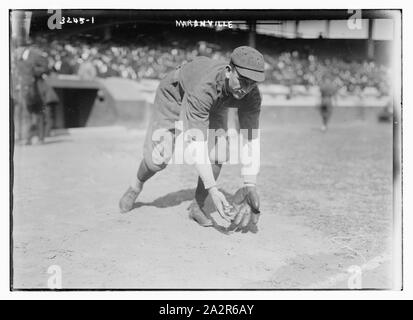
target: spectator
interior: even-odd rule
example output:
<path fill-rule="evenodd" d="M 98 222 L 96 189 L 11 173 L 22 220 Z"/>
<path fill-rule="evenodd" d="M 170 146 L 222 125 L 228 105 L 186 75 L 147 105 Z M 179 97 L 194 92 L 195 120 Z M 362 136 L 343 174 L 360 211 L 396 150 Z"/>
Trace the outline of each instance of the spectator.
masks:
<path fill-rule="evenodd" d="M 45 51 L 50 53 L 49 64 L 54 66 L 59 73 L 66 74 L 75 74 L 86 59 L 91 59 L 96 70 L 96 76 L 105 77 L 115 76 L 137 80 L 141 78 L 151 78 L 160 79 L 164 77 L 167 72 L 179 65 L 187 62 L 199 55 L 204 55 L 216 59 L 228 59 L 229 52 L 221 49 L 219 45 L 201 41 L 195 44 L 185 40 L 167 45 L 150 46 L 143 44 L 139 46 L 128 44 L 124 45 L 111 41 L 103 43 L 99 42 L 91 43 L 78 39 L 72 40 L 70 45 L 59 40 L 47 41 L 38 38 L 39 46 L 45 46 Z M 314 55 L 307 47 L 300 52 L 296 50 L 271 54 L 262 49 L 266 62 L 266 75 L 267 81 L 288 86 L 296 85 L 313 86 L 319 84 L 320 76 L 327 70 L 332 74 L 335 84 L 340 87 L 342 92 L 352 92 L 362 87 L 374 87 L 380 90 L 380 83 L 388 83 L 388 68 L 373 62 L 362 61 L 358 62 L 335 58 L 324 58 Z M 86 68 L 92 70 L 90 65 Z"/>
<path fill-rule="evenodd" d="M 83 80 L 91 80 L 95 78 L 96 78 L 97 72 L 95 66 L 92 62 L 90 58 L 86 58 L 88 59 L 81 64 L 80 64 L 78 72 L 79 77 Z"/>
<path fill-rule="evenodd" d="M 51 108 L 58 103 L 58 98 L 55 92 L 47 83 L 45 78 L 49 71 L 49 61 L 42 51 L 33 46 L 24 48 L 21 58 L 22 71 L 20 75 L 22 90 L 22 102 L 29 114 L 29 121 L 25 125 L 27 131 L 24 136 L 25 144 L 31 144 L 32 139 L 35 135 L 39 138 L 39 142 L 43 143 L 45 137 L 50 135 L 51 123 Z"/>

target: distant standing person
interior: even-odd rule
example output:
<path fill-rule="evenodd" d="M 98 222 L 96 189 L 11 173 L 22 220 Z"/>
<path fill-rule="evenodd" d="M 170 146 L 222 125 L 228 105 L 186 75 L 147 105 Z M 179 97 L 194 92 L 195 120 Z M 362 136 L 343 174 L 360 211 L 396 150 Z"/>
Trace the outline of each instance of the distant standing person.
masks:
<path fill-rule="evenodd" d="M 47 57 L 38 49 L 27 47 L 22 54 L 22 59 L 26 67 L 24 69 L 25 71 L 22 77 L 24 84 L 24 92 L 23 97 L 27 110 L 31 114 L 31 119 L 29 128 L 29 132 L 27 136 L 26 144 L 31 144 L 31 140 L 36 135 L 39 139 L 40 143 L 42 143 L 46 136 L 50 135 L 51 123 L 52 120 L 51 111 L 52 106 L 58 104 L 58 98 L 54 90 L 50 87 L 46 81 L 46 76 L 49 72 Z"/>
<path fill-rule="evenodd" d="M 322 125 L 321 129 L 323 132 L 327 131 L 329 121 L 331 117 L 334 103 L 334 98 L 336 94 L 337 90 L 336 86 L 335 86 L 333 77 L 329 75 L 324 75 L 321 80 L 319 84 L 321 99 L 320 107 L 319 108 L 322 119 Z"/>
<path fill-rule="evenodd" d="M 364 85 L 359 85 L 361 86 L 357 86 L 356 90 L 358 101 L 357 106 L 358 114 L 358 118 L 362 121 L 366 120 L 365 119 L 365 99 L 363 94 L 365 87 Z"/>

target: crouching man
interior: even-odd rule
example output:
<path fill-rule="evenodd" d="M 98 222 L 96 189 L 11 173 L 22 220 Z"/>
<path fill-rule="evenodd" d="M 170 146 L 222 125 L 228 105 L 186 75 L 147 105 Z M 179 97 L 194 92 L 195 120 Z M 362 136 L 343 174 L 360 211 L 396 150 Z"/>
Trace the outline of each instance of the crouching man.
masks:
<path fill-rule="evenodd" d="M 232 51 L 230 62 L 214 60 L 206 57 L 199 57 L 169 73 L 160 83 L 157 89 L 150 125 L 145 138 L 143 158 L 132 183 L 121 198 L 119 204 L 122 214 L 131 210 L 144 185 L 153 175 L 166 167 L 173 154 L 177 135 L 181 133 L 176 128 L 176 121 L 182 121 L 186 145 L 196 151 L 193 161 L 199 175 L 195 198 L 190 207 L 189 217 L 202 226 L 212 226 L 213 222 L 203 209 L 206 198 L 210 195 L 218 213 L 225 219 L 233 222 L 234 228 L 245 227 L 251 223 L 257 224 L 259 215 L 259 201 L 256 187 L 256 183 L 259 166 L 259 117 L 262 97 L 256 84 L 265 80 L 263 55 L 251 47 L 243 46 Z M 252 162 L 242 167 L 241 172 L 245 184 L 235 193 L 233 208 L 228 202 L 223 193 L 218 190 L 216 182 L 224 162 L 228 160 L 228 150 L 218 150 L 223 144 L 227 149 L 228 143 L 218 143 L 219 136 L 207 136 L 208 128 L 226 133 L 228 120 L 228 108 L 237 108 L 241 132 L 246 133 L 246 141 L 240 153 L 245 155 L 255 151 L 255 156 L 251 157 Z M 167 132 L 163 139 L 153 139 L 161 131 Z M 209 157 L 198 156 L 207 154 Z M 203 134 L 191 134 L 194 132 Z"/>

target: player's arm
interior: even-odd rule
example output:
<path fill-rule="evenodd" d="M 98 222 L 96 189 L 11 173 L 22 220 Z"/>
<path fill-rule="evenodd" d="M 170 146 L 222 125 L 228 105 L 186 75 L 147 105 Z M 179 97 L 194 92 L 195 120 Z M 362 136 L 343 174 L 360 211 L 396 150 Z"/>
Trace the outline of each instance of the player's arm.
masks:
<path fill-rule="evenodd" d="M 210 88 L 206 86 L 201 86 L 194 91 L 194 93 L 187 93 L 183 99 L 181 117 L 183 121 L 183 127 L 185 134 L 185 140 L 189 149 L 188 154 L 192 155 L 192 160 L 198 173 L 203 181 L 206 189 L 210 189 L 216 185 L 208 155 L 209 153 L 208 149 L 207 136 L 209 124 L 209 116 L 210 110 L 214 101 L 214 92 L 211 92 Z"/>
<path fill-rule="evenodd" d="M 247 100 L 243 107 L 238 109 L 241 136 L 243 140 L 243 144 L 241 152 L 241 174 L 245 183 L 236 193 L 233 200 L 233 203 L 236 214 L 230 226 L 230 230 L 240 230 L 257 232 L 257 225 L 260 215 L 260 201 L 256 187 L 257 177 L 260 167 L 260 143 L 259 120 L 261 101 L 261 96 L 257 87 Z"/>
<path fill-rule="evenodd" d="M 255 185 L 257 181 L 257 176 L 260 169 L 260 138 L 259 121 L 261 102 L 261 96 L 257 88 L 252 93 L 248 100 L 246 101 L 246 105 L 238 110 L 241 137 L 243 142 L 241 152 L 241 175 L 244 181 L 244 184 L 251 185 Z"/>
<path fill-rule="evenodd" d="M 259 137 L 254 139 L 249 140 L 244 137 L 243 140 L 243 145 L 241 151 L 241 175 L 243 179 L 245 185 L 256 185 L 257 181 L 257 175 L 259 174 L 260 166 L 260 142 Z"/>
<path fill-rule="evenodd" d="M 209 114 L 212 106 L 216 98 L 216 94 L 211 86 L 199 86 L 194 93 L 189 93 L 183 98 L 181 117 L 184 123 L 185 139 L 188 143 L 189 153 L 193 155 L 192 160 L 196 169 L 211 197 L 217 210 L 224 219 L 229 220 L 227 216 L 229 205 L 225 197 L 217 188 L 209 157 L 208 138 L 207 134 L 209 126 Z"/>

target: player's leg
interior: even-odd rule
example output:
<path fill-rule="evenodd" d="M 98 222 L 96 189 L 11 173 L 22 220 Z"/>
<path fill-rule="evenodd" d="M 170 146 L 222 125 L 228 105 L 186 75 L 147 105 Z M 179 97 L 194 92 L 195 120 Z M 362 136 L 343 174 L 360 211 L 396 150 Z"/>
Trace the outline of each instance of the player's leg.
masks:
<path fill-rule="evenodd" d="M 41 110 L 37 115 L 37 121 L 38 133 L 39 143 L 43 143 L 45 138 L 45 117 L 44 110 Z"/>
<path fill-rule="evenodd" d="M 153 127 L 148 130 L 147 137 L 145 140 L 143 158 L 140 163 L 136 176 L 132 180 L 130 186 L 120 200 L 119 205 L 121 212 L 125 213 L 133 209 L 133 206 L 137 198 L 143 189 L 145 183 L 158 172 L 162 170 L 166 167 L 172 156 L 175 142 L 175 134 L 173 130 L 165 130 L 162 134 L 162 140 L 153 142 L 152 137 L 154 133 Z"/>
<path fill-rule="evenodd" d="M 323 104 L 320 108 L 320 112 L 322 120 L 322 125 L 321 129 L 322 131 L 326 131 L 327 129 L 328 118 L 327 117 L 327 105 Z"/>
<path fill-rule="evenodd" d="M 28 109 L 26 101 L 23 98 L 21 101 L 21 122 L 22 140 L 23 144 L 28 145 L 32 144 L 31 143 L 32 138 L 33 134 L 33 129 L 34 117 L 32 113 Z"/>
<path fill-rule="evenodd" d="M 157 90 L 149 127 L 145 139 L 144 145 L 143 158 L 138 168 L 137 174 L 133 178 L 131 184 L 120 200 L 119 205 L 121 212 L 127 212 L 131 210 L 137 198 L 141 192 L 145 183 L 158 172 L 164 169 L 167 165 L 173 154 L 175 142 L 175 132 L 173 128 L 175 127 L 175 122 L 179 117 L 179 105 L 168 97 L 164 97 L 165 91 L 169 94 L 174 93 L 176 89 L 173 85 L 173 80 L 171 74 L 162 80 Z M 176 100 L 180 99 L 177 92 Z"/>
<path fill-rule="evenodd" d="M 22 139 L 22 128 L 21 124 L 22 124 L 21 118 L 22 120 L 22 110 L 21 103 L 16 99 L 11 98 L 11 102 L 13 107 L 13 116 L 14 122 L 13 120 L 14 130 L 14 135 L 15 141 L 20 142 Z"/>
<path fill-rule="evenodd" d="M 44 116 L 45 124 L 44 133 L 45 137 L 50 137 L 51 135 L 51 130 L 53 122 L 52 115 L 52 106 L 49 104 L 47 104 L 44 109 Z"/>
<path fill-rule="evenodd" d="M 329 123 L 329 122 L 331 118 L 332 112 L 333 106 L 332 108 L 332 104 L 333 103 L 329 102 L 326 107 L 325 118 L 325 126 L 327 131 Z"/>
<path fill-rule="evenodd" d="M 35 143 L 42 143 L 44 138 L 43 135 L 43 127 L 44 129 L 43 121 L 43 117 L 42 112 L 35 112 L 33 113 L 32 114 L 32 124 L 30 130 L 30 136 L 29 140 L 31 141 L 33 137 L 37 137 L 37 142 Z"/>

